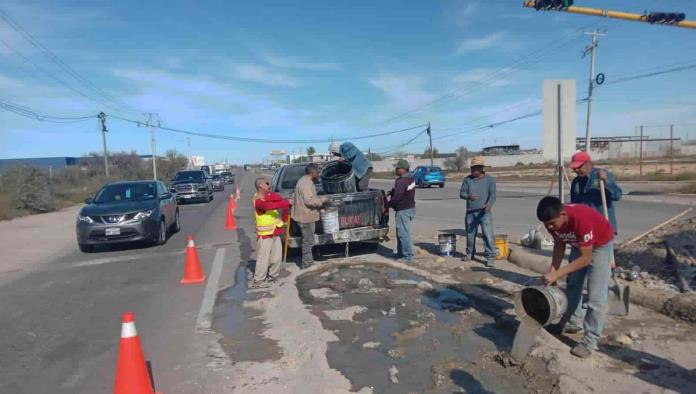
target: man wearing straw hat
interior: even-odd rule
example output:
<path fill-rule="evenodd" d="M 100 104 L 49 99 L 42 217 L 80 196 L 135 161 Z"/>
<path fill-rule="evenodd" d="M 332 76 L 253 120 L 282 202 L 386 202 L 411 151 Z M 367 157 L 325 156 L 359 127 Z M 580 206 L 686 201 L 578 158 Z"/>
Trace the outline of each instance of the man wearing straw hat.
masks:
<path fill-rule="evenodd" d="M 476 156 L 471 160 L 470 167 L 470 175 L 465 177 L 460 189 L 460 198 L 466 200 L 466 213 L 465 220 L 467 237 L 466 250 L 465 254 L 462 258 L 463 261 L 467 261 L 474 257 L 476 245 L 475 244 L 479 226 L 481 227 L 485 251 L 486 267 L 494 267 L 496 257 L 493 246 L 493 228 L 491 211 L 496 199 L 496 185 L 495 178 L 485 173 L 484 168 L 485 168 L 483 156 Z"/>

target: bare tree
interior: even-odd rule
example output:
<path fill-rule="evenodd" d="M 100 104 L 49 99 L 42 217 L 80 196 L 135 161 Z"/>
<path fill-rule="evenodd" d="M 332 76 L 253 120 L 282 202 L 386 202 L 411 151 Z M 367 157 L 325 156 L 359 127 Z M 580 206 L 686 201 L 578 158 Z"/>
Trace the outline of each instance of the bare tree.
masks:
<path fill-rule="evenodd" d="M 460 172 L 465 169 L 469 156 L 469 151 L 463 146 L 461 146 L 455 150 L 456 156 L 447 158 L 444 163 L 447 168 L 453 170 Z"/>

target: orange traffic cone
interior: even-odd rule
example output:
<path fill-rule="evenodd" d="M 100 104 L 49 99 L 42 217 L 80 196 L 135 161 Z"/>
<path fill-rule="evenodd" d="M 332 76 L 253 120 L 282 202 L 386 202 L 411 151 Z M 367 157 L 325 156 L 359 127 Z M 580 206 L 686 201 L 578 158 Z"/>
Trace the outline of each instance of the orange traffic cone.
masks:
<path fill-rule="evenodd" d="M 231 204 L 228 208 L 227 213 L 226 223 L 224 229 L 229 230 L 235 230 L 237 229 L 234 216 L 234 209 Z"/>
<path fill-rule="evenodd" d="M 231 209 L 236 209 L 236 203 L 235 196 L 236 195 L 232 194 L 230 195 L 230 199 L 228 207 L 228 211 Z"/>
<path fill-rule="evenodd" d="M 133 312 L 125 312 L 122 317 L 122 324 L 118 358 L 116 372 L 114 394 L 151 394 L 155 393 L 150 377 L 135 325 Z"/>
<path fill-rule="evenodd" d="M 239 200 L 240 198 L 240 191 L 238 186 L 236 186 L 236 199 Z"/>
<path fill-rule="evenodd" d="M 203 273 L 192 236 L 189 235 L 186 249 L 185 268 L 183 277 L 180 282 L 182 284 L 192 284 L 205 282 L 206 277 Z"/>

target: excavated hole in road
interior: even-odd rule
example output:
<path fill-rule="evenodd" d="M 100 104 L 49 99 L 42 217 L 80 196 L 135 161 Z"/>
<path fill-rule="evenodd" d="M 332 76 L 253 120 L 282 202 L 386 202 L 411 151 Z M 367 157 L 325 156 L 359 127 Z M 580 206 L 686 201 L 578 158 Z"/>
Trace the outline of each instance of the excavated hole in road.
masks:
<path fill-rule="evenodd" d="M 528 390 L 549 388 L 554 384 L 539 378 L 541 366 L 533 371 L 504 367 L 494 361 L 491 355 L 510 350 L 515 329 L 514 325 L 497 321 L 485 312 L 490 310 L 490 305 L 484 307 L 465 294 L 453 289 L 433 284 L 410 272 L 375 264 L 340 266 L 301 275 L 297 280 L 300 298 L 321 321 L 324 328 L 333 331 L 339 339 L 328 344 L 327 356 L 331 367 L 341 371 L 350 381 L 355 390 L 365 387 L 372 387 L 375 393 L 446 393 L 463 389 L 468 392 L 520 393 Z"/>

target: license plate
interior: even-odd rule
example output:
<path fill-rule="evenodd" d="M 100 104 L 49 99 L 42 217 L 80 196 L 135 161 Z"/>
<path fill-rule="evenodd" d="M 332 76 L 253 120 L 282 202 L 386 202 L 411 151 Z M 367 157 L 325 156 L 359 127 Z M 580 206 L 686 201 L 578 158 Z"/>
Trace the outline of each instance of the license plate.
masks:
<path fill-rule="evenodd" d="M 184 195 L 182 196 L 186 199 L 189 199 L 193 196 L 189 195 Z"/>
<path fill-rule="evenodd" d="M 111 236 L 120 235 L 120 228 L 107 228 L 105 231 L 105 235 L 107 236 Z"/>

